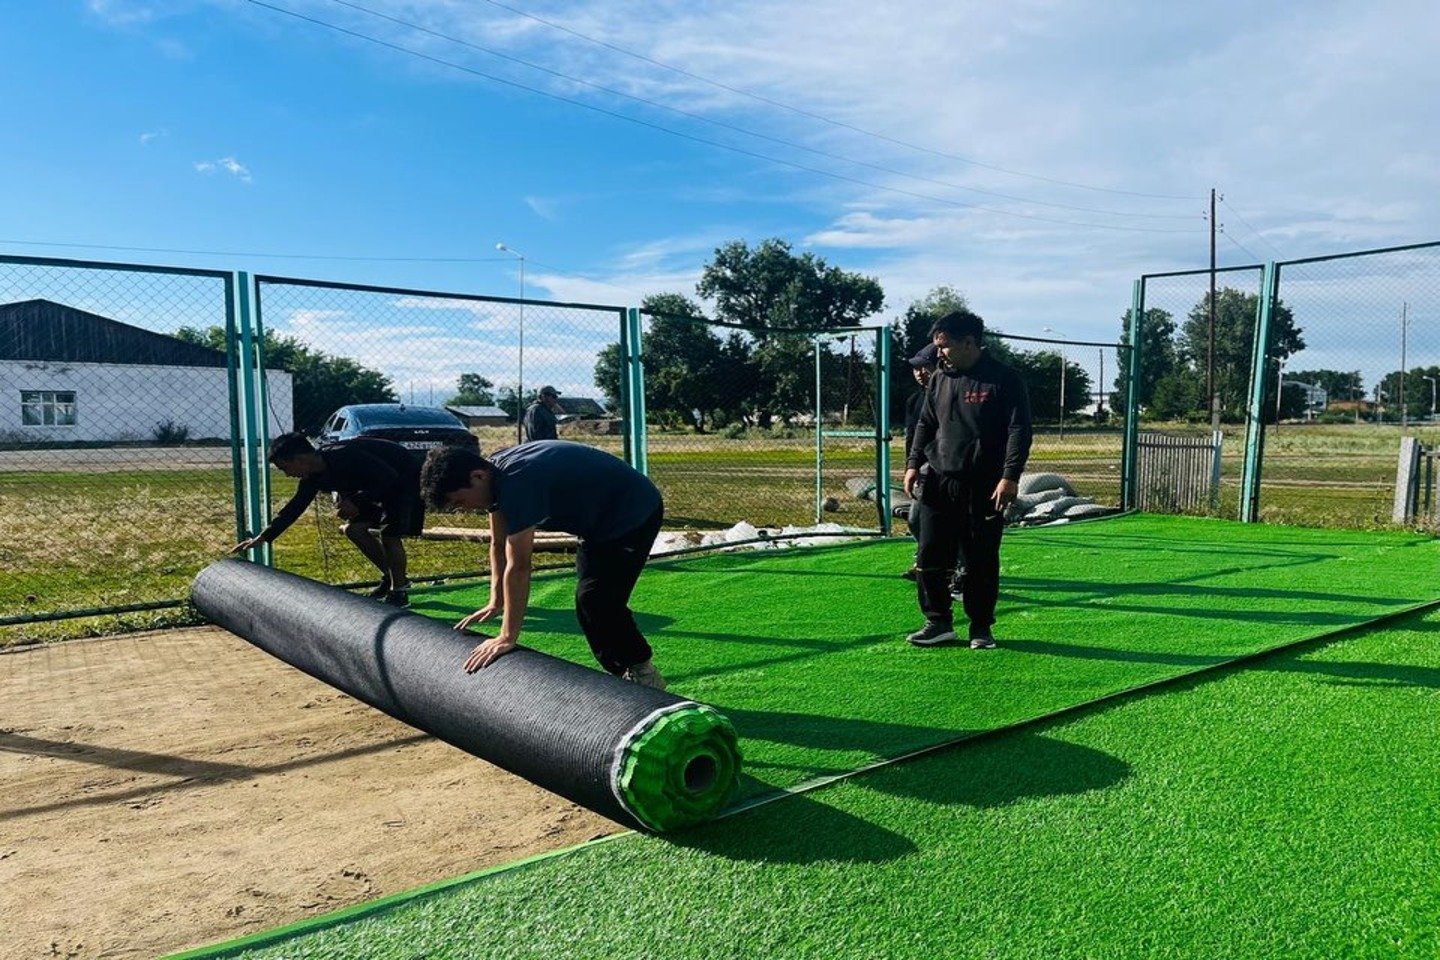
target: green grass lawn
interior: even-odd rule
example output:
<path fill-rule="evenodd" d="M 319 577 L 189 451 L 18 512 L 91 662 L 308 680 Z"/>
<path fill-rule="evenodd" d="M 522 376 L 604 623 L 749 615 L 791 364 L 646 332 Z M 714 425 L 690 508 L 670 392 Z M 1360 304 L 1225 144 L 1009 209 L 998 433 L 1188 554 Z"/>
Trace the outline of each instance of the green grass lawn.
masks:
<path fill-rule="evenodd" d="M 0 473 L 0 618 L 181 599 L 196 572 L 235 542 L 234 500 L 229 469 L 176 471 L 138 470 L 91 474 L 56 470 Z M 650 438 L 651 473 L 666 494 L 669 528 L 703 530 L 728 527 L 742 519 L 758 525 L 810 524 L 815 520 L 814 437 L 803 432 L 751 432 L 740 438 L 654 430 Z M 1399 428 L 1368 425 L 1285 426 L 1269 437 L 1261 509 L 1265 521 L 1345 528 L 1385 528 L 1388 524 Z M 1107 505 L 1119 503 L 1120 433 L 1071 427 L 1062 438 L 1051 428 L 1037 432 L 1030 468 L 1070 476 L 1081 493 Z M 276 547 L 280 567 L 329 582 L 355 582 L 374 574 L 340 533 L 329 510 L 302 519 Z M 842 510 L 822 518 L 849 526 L 874 527 L 878 521 L 873 503 L 852 499 L 844 482 L 873 477 L 873 445 L 861 438 L 833 438 L 826 441 L 824 495 L 837 497 Z M 0 628 L 0 645 L 189 622 L 192 614 L 178 610 Z M 484 552 L 467 543 L 421 542 L 413 545 L 413 572 L 421 577 L 484 568 Z M 1235 517 L 1243 436 L 1228 426 L 1219 515 Z M 293 488 L 291 480 L 275 474 L 272 500 L 278 508 Z M 487 450 L 512 440 L 513 434 L 495 427 L 481 441 Z M 618 454 L 620 437 L 584 437 Z M 897 480 L 903 460 L 899 438 L 890 447 Z M 1420 435 L 1433 443 L 1440 432 L 1428 426 Z M 464 520 L 447 516 L 437 522 L 459 526 Z"/>
<path fill-rule="evenodd" d="M 1440 948 L 1440 754 L 1433 749 L 1440 692 L 1440 613 L 1429 612 L 1201 675 L 861 774 L 667 838 L 633 835 L 449 884 L 205 954 L 272 958 L 850 957 L 1168 958 L 1434 957 Z M 1316 635 L 1436 596 L 1437 545 L 1420 539 L 1136 518 L 1024 533 L 1009 540 L 1000 651 L 907 650 L 888 621 L 906 602 L 890 585 L 896 543 L 779 556 L 706 558 L 647 571 L 636 603 L 650 618 L 663 591 L 667 623 L 649 622 L 681 693 L 716 701 L 735 716 L 756 783 L 789 784 L 938 738 L 976 732 L 1089 700 L 1107 690 L 1212 666 L 1232 656 Z M 712 608 L 703 631 L 690 626 L 690 604 L 707 594 Z M 562 638 L 541 615 L 555 652 L 576 653 Z M 827 580 L 798 595 L 792 580 Z M 708 589 L 672 585 L 692 576 Z"/>

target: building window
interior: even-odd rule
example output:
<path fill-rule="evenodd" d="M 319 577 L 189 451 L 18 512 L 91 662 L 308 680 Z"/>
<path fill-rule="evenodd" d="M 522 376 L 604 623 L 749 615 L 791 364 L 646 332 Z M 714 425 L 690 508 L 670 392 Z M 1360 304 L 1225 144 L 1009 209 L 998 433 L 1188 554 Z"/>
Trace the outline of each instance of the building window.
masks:
<path fill-rule="evenodd" d="M 23 426 L 76 426 L 76 395 L 74 391 L 21 391 L 21 421 Z"/>

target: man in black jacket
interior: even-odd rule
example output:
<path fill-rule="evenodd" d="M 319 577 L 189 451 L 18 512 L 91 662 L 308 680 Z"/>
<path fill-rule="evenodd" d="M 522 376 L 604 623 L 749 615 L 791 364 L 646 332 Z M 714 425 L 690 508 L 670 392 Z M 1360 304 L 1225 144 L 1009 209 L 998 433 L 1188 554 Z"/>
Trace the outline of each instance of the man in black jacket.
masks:
<path fill-rule="evenodd" d="M 1015 371 L 992 358 L 983 348 L 983 319 L 967 310 L 957 310 L 937 320 L 931 333 L 943 362 L 928 384 L 908 454 L 904 479 L 905 491 L 918 499 L 917 593 L 926 624 L 906 638 L 916 646 L 932 646 L 955 640 L 949 578 L 958 558 L 964 561 L 966 575 L 963 604 L 969 623 L 969 641 L 973 650 L 995 647 L 992 631 L 999 587 L 999 553 L 1006 507 L 1015 497 L 1031 444 L 1030 410 L 1025 385 Z M 921 465 L 928 462 L 930 472 L 916 492 Z"/>
<path fill-rule="evenodd" d="M 341 530 L 382 573 L 382 581 L 369 595 L 400 608 L 409 605 L 406 549 L 401 538 L 418 536 L 423 528 L 425 507 L 419 496 L 420 462 L 404 447 L 392 441 L 362 436 L 327 444 L 316 449 L 304 434 L 290 432 L 274 439 L 269 460 L 284 474 L 300 480 L 296 492 L 264 530 L 237 545 L 232 552 L 241 553 L 262 543 L 274 541 L 300 517 L 322 490 L 336 494 L 337 515 L 344 521 Z M 371 531 L 378 527 L 379 538 Z"/>

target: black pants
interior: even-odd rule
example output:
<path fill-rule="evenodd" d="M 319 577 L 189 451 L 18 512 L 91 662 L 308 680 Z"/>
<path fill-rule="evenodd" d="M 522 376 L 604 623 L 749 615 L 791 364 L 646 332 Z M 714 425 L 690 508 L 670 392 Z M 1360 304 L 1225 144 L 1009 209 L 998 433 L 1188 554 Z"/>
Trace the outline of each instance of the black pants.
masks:
<path fill-rule="evenodd" d="M 1000 478 L 987 476 L 965 477 L 930 475 L 921 491 L 918 512 L 917 589 L 920 609 L 929 621 L 951 623 L 953 603 L 948 585 L 958 559 L 963 561 L 965 571 L 963 604 L 972 632 L 983 632 L 996 622 L 994 614 L 998 599 L 1000 566 L 999 552 L 1004 526 L 1004 512 L 996 512 L 990 498 Z"/>
<path fill-rule="evenodd" d="M 652 650 L 636 623 L 627 604 L 663 522 L 663 505 L 638 527 L 617 539 L 597 544 L 582 541 L 577 551 L 576 568 L 578 579 L 576 594 L 577 619 L 596 659 L 606 671 L 618 675 L 630 667 L 651 659 Z"/>

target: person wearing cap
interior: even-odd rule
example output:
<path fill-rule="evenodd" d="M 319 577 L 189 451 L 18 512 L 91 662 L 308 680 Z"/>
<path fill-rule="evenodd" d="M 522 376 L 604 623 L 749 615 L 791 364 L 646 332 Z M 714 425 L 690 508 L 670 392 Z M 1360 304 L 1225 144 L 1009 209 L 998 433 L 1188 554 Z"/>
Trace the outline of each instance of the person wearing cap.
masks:
<path fill-rule="evenodd" d="M 1014 500 L 1031 445 L 1031 421 L 1027 390 L 1018 374 L 989 355 L 983 346 L 984 326 L 980 317 L 964 309 L 947 314 L 935 322 L 930 335 L 942 361 L 926 390 L 907 457 L 904 490 L 918 499 L 917 595 L 926 625 L 906 637 L 911 644 L 929 647 L 956 640 L 949 579 L 957 560 L 963 558 L 967 570 L 962 606 L 969 622 L 969 643 L 972 650 L 996 647 L 992 631 L 998 597 L 1000 569 L 999 553 L 1006 507 Z M 925 463 L 931 470 L 916 496 L 916 482 Z"/>
<path fill-rule="evenodd" d="M 546 385 L 541 388 L 536 398 L 525 412 L 523 420 L 524 433 L 527 441 L 551 440 L 558 439 L 557 414 L 564 413 L 558 399 L 560 395 L 554 386 Z"/>
<path fill-rule="evenodd" d="M 500 615 L 500 632 L 494 637 L 482 638 L 465 663 L 467 673 L 484 668 L 516 647 L 529 605 L 535 531 L 539 529 L 569 532 L 577 537 L 575 610 L 577 620 L 597 661 L 609 673 L 632 683 L 663 690 L 667 683 L 652 661 L 652 648 L 642 634 L 628 605 L 663 521 L 663 498 L 654 483 L 617 457 L 597 448 L 566 441 L 553 440 L 514 445 L 486 459 L 467 447 L 443 446 L 431 451 L 420 474 L 421 497 L 433 507 L 485 512 L 489 514 L 491 587 L 487 605 L 458 621 L 458 631 Z"/>
<path fill-rule="evenodd" d="M 938 362 L 938 351 L 933 342 L 925 345 L 908 361 L 919 390 L 908 398 L 905 405 L 905 439 L 904 450 L 907 461 L 912 448 L 916 428 L 927 385 Z M 918 500 L 912 500 L 907 519 L 912 535 L 918 530 Z M 918 574 L 918 564 L 913 562 L 911 567 L 901 575 L 906 579 L 914 581 Z"/>

